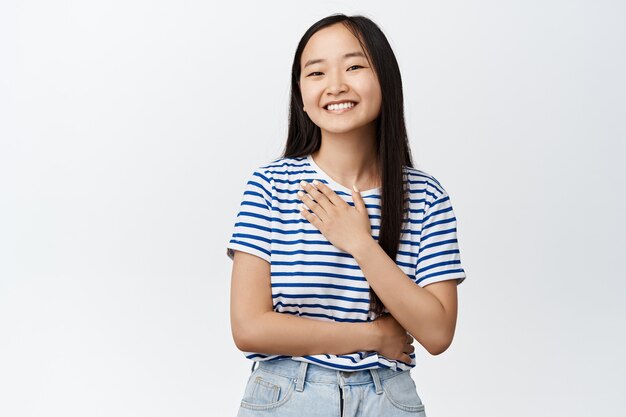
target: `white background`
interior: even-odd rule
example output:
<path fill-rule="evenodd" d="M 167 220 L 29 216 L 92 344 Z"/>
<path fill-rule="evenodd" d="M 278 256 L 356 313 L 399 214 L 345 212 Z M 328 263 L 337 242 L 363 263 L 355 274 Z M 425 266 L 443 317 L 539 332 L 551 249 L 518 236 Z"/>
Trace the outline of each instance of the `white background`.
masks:
<path fill-rule="evenodd" d="M 235 416 L 252 365 L 233 344 L 229 320 L 230 262 L 225 253 L 245 183 L 252 170 L 279 156 L 286 139 L 290 70 L 297 43 L 309 25 L 331 13 L 364 14 L 379 24 L 394 48 L 403 76 L 407 123 L 416 166 L 437 177 L 450 194 L 458 223 L 458 236 L 467 279 L 459 288 L 459 315 L 455 340 L 447 352 L 433 357 L 417 345 L 417 366 L 412 372 L 429 417 L 463 416 L 622 416 L 626 405 L 624 270 L 626 119 L 626 7 L 622 1 L 580 1 L 296 2 L 120 1 L 94 2 L 2 1 L 0 13 L 0 416 L 150 416 Z"/>

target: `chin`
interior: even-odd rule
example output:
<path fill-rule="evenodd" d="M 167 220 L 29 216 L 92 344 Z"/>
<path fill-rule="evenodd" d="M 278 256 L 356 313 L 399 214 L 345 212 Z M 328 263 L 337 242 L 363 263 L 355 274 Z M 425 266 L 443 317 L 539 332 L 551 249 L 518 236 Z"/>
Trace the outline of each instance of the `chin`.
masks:
<path fill-rule="evenodd" d="M 325 131 L 329 133 L 339 134 L 344 133 L 348 133 L 352 131 L 360 129 L 362 126 L 358 125 L 360 126 L 353 126 L 339 127 L 335 126 L 333 127 L 319 126 L 322 131 Z"/>
<path fill-rule="evenodd" d="M 343 123 L 327 124 L 317 124 L 321 129 L 326 131 L 330 133 L 345 133 L 363 128 L 373 122 L 359 123 L 349 123 L 341 124 Z"/>

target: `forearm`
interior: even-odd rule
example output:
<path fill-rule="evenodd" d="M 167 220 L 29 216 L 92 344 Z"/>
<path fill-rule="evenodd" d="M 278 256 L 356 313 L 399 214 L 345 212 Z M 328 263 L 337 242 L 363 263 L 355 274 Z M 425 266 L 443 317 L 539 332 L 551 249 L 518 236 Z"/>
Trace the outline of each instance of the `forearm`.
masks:
<path fill-rule="evenodd" d="M 367 241 L 355 251 L 353 255 L 369 283 L 383 303 L 398 322 L 421 344 L 430 352 L 438 351 L 442 345 L 446 343 L 454 329 L 446 319 L 445 311 L 439 300 L 427 290 L 414 283 L 407 276 L 373 239 Z"/>
<path fill-rule="evenodd" d="M 245 340 L 239 348 L 244 351 L 283 355 L 296 356 L 323 354 L 332 354 L 337 355 L 353 353 L 359 351 L 373 351 L 376 344 L 376 335 L 371 325 L 372 322 L 347 322 L 325 321 L 276 312 L 272 311 L 265 313 L 250 323 Z"/>

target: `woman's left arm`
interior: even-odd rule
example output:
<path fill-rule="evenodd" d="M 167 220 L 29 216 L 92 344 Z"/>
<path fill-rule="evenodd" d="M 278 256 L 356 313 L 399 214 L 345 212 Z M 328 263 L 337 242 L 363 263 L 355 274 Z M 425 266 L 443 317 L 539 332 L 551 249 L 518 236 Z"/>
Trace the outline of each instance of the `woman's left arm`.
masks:
<path fill-rule="evenodd" d="M 359 245 L 353 249 L 351 254 L 359 265 L 365 277 L 384 305 L 399 323 L 432 355 L 437 355 L 445 351 L 451 344 L 455 331 L 457 316 L 457 280 L 454 279 L 436 282 L 423 287 L 419 286 L 408 277 L 386 253 L 378 243 L 373 239 L 363 239 Z"/>
<path fill-rule="evenodd" d="M 303 181 L 301 185 L 308 195 L 303 192 L 297 193 L 303 202 L 314 213 L 309 213 L 303 205 L 300 213 L 312 224 L 335 246 L 351 254 L 358 264 L 369 284 L 392 315 L 429 353 L 436 355 L 445 351 L 451 344 L 456 326 L 457 308 L 457 280 L 453 279 L 432 283 L 422 287 L 409 278 L 385 252 L 371 234 L 371 227 L 365 202 L 356 188 L 353 193 L 354 208 L 349 205 L 325 184 L 315 181 L 312 185 Z"/>

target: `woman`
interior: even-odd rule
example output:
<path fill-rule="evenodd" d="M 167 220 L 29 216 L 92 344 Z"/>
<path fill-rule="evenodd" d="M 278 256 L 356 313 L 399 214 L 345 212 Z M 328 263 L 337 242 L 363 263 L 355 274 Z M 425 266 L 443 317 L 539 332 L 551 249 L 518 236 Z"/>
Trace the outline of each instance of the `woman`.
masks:
<path fill-rule="evenodd" d="M 283 156 L 253 171 L 246 187 L 227 254 L 234 260 L 231 287 L 231 325 L 236 346 L 254 363 L 239 409 L 239 416 L 382 416 L 425 415 L 425 409 L 409 371 L 415 366 L 414 338 L 432 355 L 445 351 L 453 339 L 457 313 L 457 287 L 465 278 L 456 237 L 456 222 L 448 193 L 433 176 L 413 167 L 403 115 L 402 83 L 397 62 L 388 41 L 378 26 L 366 17 L 337 14 L 322 19 L 309 28 L 298 45 L 293 63 L 288 138 Z"/>

